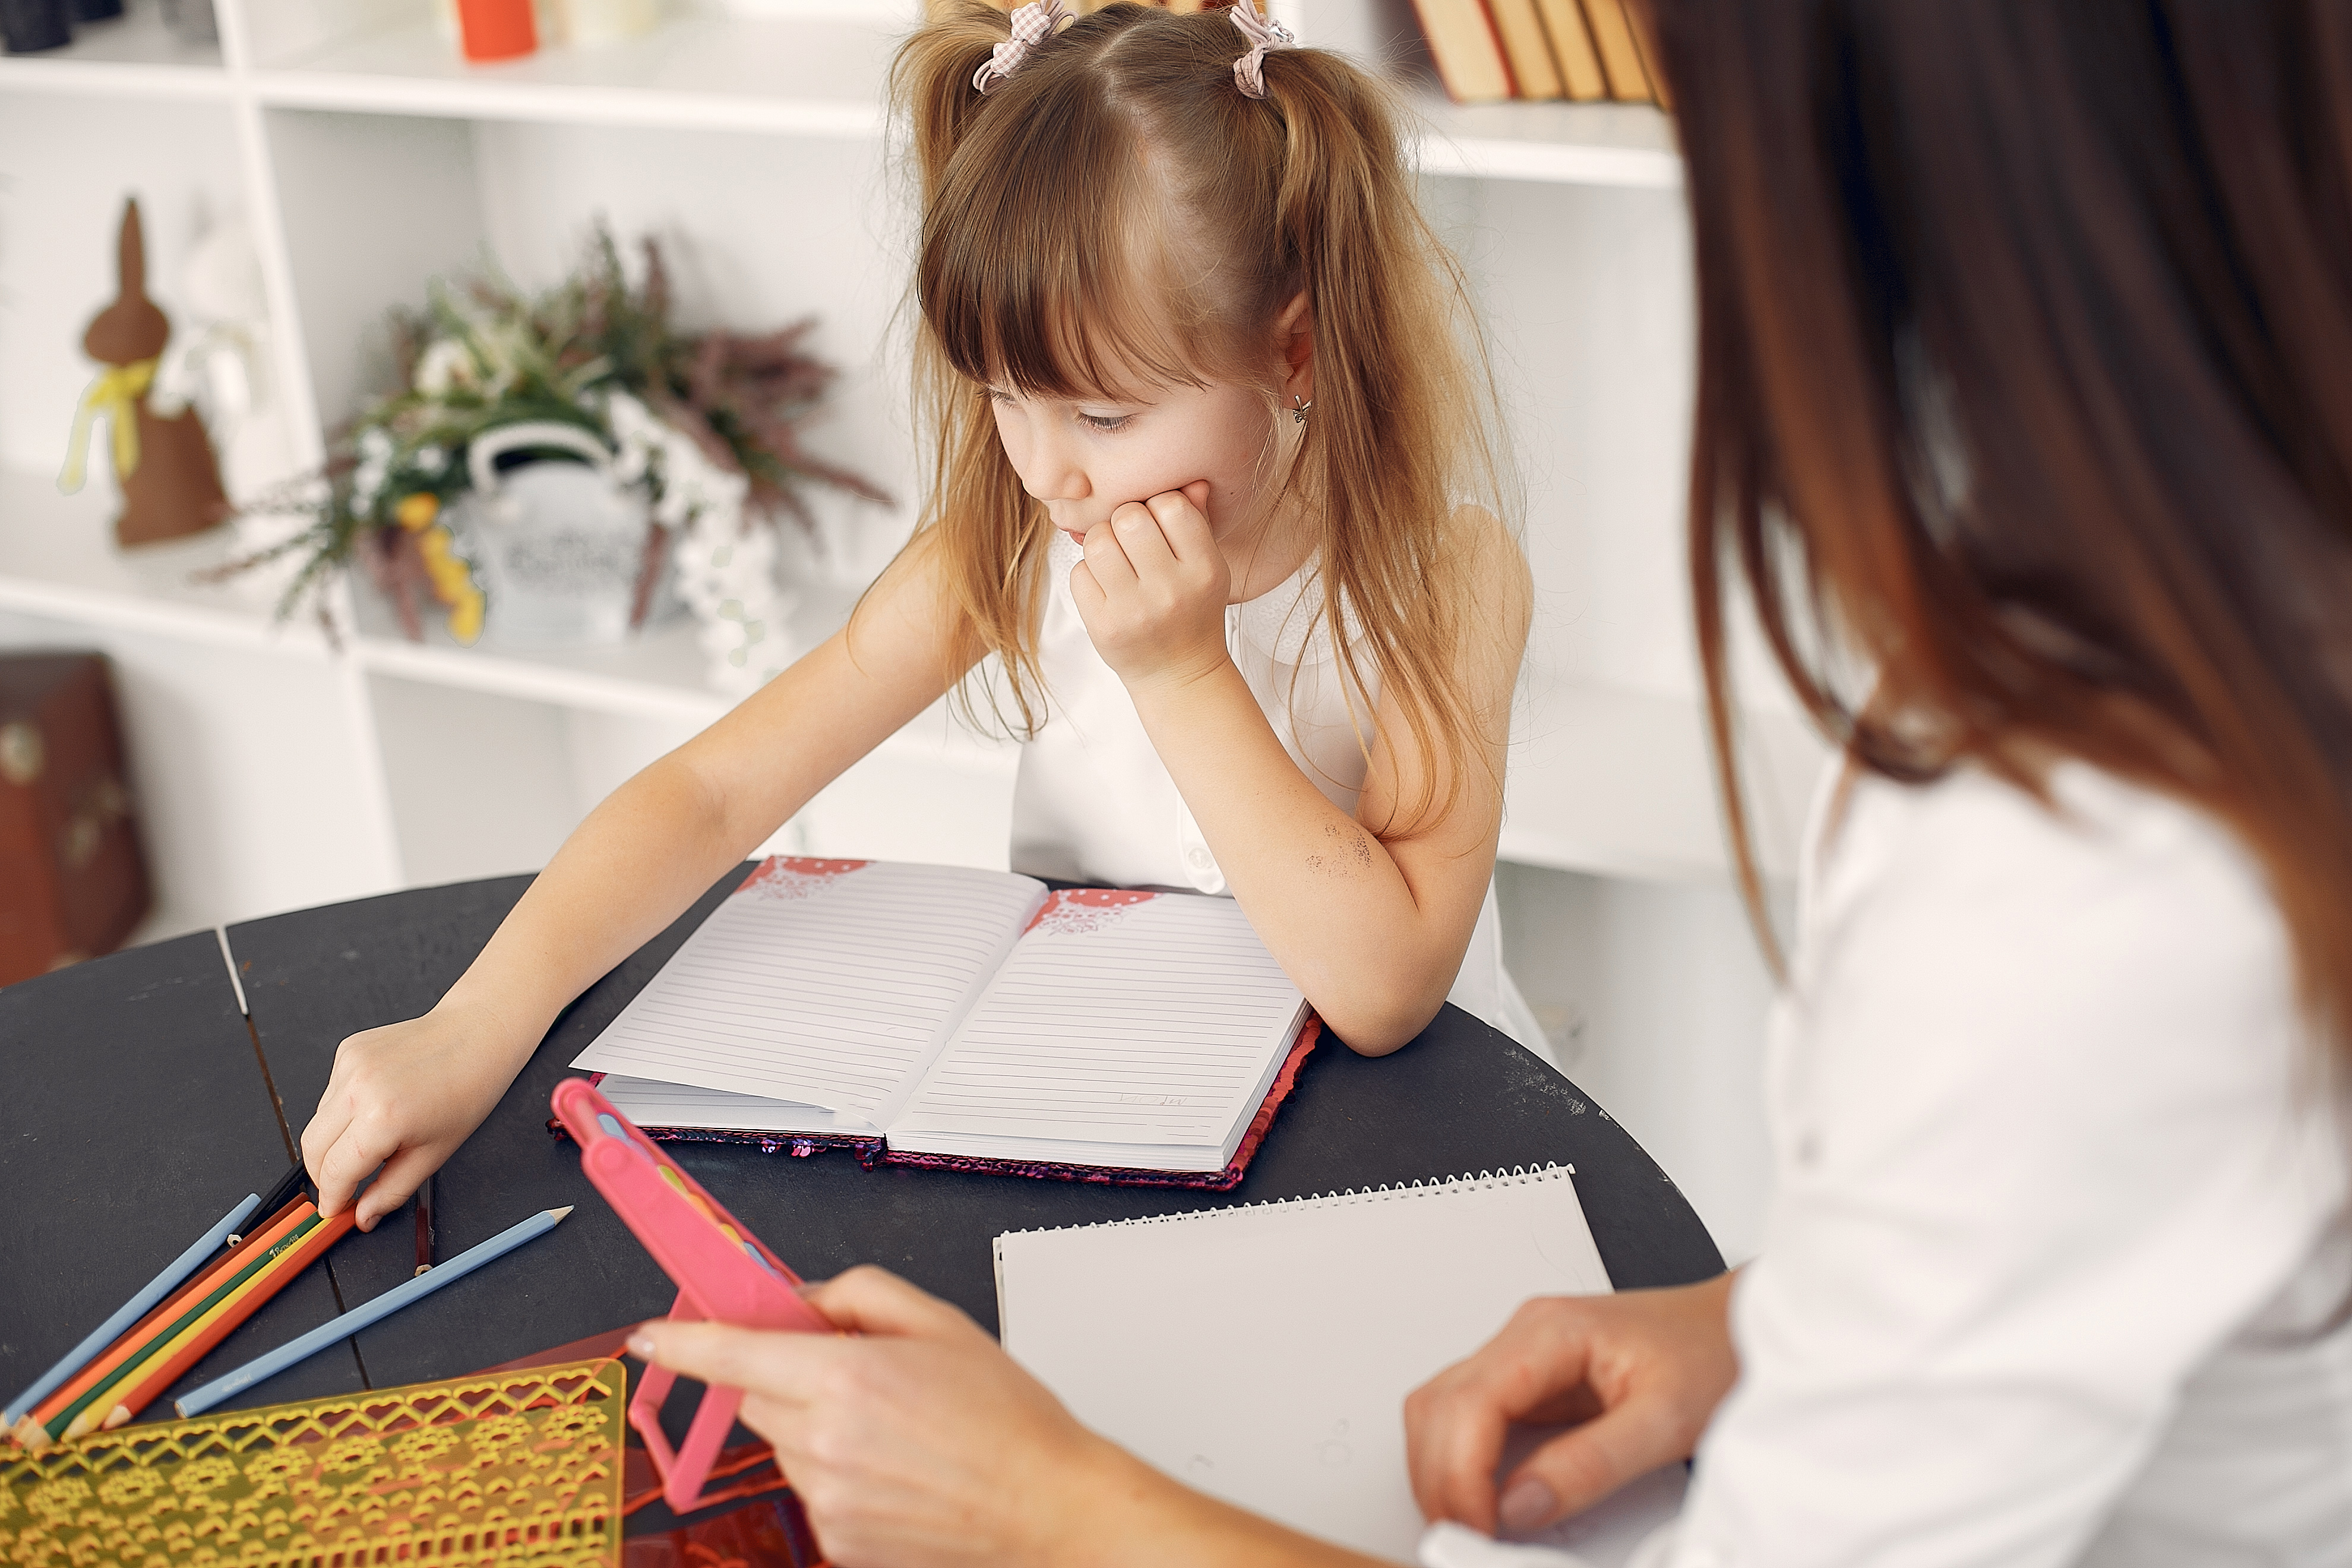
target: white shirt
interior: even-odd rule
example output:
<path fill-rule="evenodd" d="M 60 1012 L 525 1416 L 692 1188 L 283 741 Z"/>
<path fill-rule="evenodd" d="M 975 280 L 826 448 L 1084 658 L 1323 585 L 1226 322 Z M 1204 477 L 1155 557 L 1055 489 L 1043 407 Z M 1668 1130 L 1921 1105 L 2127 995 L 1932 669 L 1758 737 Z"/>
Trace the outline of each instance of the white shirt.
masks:
<path fill-rule="evenodd" d="M 1225 878 L 1146 731 L 1125 687 L 1095 649 L 1069 592 L 1068 577 L 1084 554 L 1080 546 L 1057 531 L 1046 562 L 1047 595 L 1039 634 L 1039 662 L 1048 688 L 1048 716 L 1018 760 L 1010 867 L 1028 875 L 1118 886 L 1163 886 L 1225 895 Z M 1378 671 L 1365 668 L 1366 690 L 1352 690 L 1339 665 L 1328 626 L 1311 626 L 1321 593 L 1312 562 L 1266 595 L 1226 609 L 1228 652 L 1288 754 L 1328 799 L 1352 817 L 1364 780 L 1379 697 Z M 1530 1047 L 1539 1048 L 1540 1031 L 1502 964 L 1498 919 L 1491 883 L 1450 1001 Z"/>
<path fill-rule="evenodd" d="M 1639 1559 L 1670 1568 L 2125 1568 L 2352 1564 L 2352 1328 L 2315 1334 L 2352 1296 L 2352 1248 L 2346 1244 L 2347 1148 L 2312 1071 L 2319 1058 L 2298 1014 L 2287 934 L 2253 860 L 2205 816 L 2077 764 L 2053 777 L 2058 813 L 1974 770 L 1916 789 L 1869 777 L 1816 806 L 1792 979 L 1772 1025 L 1768 1080 L 1779 1180 L 1760 1256 L 1736 1285 L 1731 1315 L 1743 1375 L 1706 1434 L 1681 1523 Z"/>

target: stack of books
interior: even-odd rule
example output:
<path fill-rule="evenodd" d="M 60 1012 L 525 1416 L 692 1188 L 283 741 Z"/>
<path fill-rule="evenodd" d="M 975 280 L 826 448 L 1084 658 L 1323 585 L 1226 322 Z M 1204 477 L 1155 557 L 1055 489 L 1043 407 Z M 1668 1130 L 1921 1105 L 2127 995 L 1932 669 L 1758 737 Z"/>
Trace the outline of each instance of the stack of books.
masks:
<path fill-rule="evenodd" d="M 1671 98 L 1629 0 L 1414 0 L 1415 8 L 1446 91 L 1458 103 L 1478 103 L 1510 100 L 1650 102 L 1671 110 Z"/>
<path fill-rule="evenodd" d="M 1671 111 L 1672 100 L 1632 0 L 1412 0 L 1444 87 L 1456 103 L 1481 103 L 1516 100 L 1652 103 Z M 1143 4 L 1184 14 L 1224 8 L 1234 0 L 1139 0 Z M 1112 0 L 1066 0 L 1076 14 L 1098 10 Z M 1261 11 L 1275 11 L 1274 0 L 1256 0 Z M 1004 10 L 1019 0 L 990 0 Z"/>

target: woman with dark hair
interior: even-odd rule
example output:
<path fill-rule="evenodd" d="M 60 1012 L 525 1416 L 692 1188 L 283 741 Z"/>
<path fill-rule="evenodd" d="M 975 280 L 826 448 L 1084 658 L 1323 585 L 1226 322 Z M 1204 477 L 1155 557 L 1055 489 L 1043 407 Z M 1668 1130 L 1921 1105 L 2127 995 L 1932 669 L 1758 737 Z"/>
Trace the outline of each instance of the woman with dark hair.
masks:
<path fill-rule="evenodd" d="M 1813 813 L 1794 952 L 1769 1048 L 1779 1179 L 1762 1256 L 1738 1277 L 1673 1291 L 1528 1303 L 1491 1345 L 1416 1394 L 1406 1413 L 1417 1493 L 1432 1519 L 1531 1527 L 1696 1449 L 1684 1518 L 1644 1550 L 1644 1564 L 2352 1564 L 2352 1263 L 2343 1093 L 2352 1058 L 2352 5 L 2330 0 L 1654 0 L 1655 37 L 1680 110 L 1700 284 L 1700 358 L 1691 563 L 1717 742 L 1733 799 L 1725 625 L 1736 582 L 1799 694 L 1845 754 Z M 752 1387 L 745 1417 L 771 1436 L 838 1563 L 1339 1561 L 1342 1555 L 1189 1493 L 1087 1434 L 956 1313 L 865 1270 L 821 1289 L 824 1310 L 867 1338 L 823 1342 L 664 1324 L 642 1342 L 659 1361 Z M 1508 1421 L 1581 1419 L 1581 1424 L 1494 1484 Z"/>

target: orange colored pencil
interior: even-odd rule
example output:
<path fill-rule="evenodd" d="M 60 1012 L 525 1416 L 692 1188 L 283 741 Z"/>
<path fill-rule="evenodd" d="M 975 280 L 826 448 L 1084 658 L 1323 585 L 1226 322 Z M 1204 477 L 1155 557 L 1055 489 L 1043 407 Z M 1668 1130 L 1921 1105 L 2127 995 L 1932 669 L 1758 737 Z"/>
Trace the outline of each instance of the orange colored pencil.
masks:
<path fill-rule="evenodd" d="M 308 1199 L 297 1199 L 263 1227 L 248 1234 L 243 1242 L 171 1296 L 125 1333 L 65 1385 L 46 1399 L 18 1425 L 15 1434 L 22 1443 L 29 1426 L 42 1428 L 127 1360 L 149 1348 L 154 1334 L 184 1314 L 191 1303 L 218 1289 L 225 1278 L 256 1256 L 255 1247 L 265 1249 L 290 1231 L 311 1208 Z"/>
<path fill-rule="evenodd" d="M 294 1277 L 352 1228 L 356 1216 L 356 1205 L 319 1226 L 297 1246 L 268 1265 L 200 1323 L 191 1329 L 155 1368 L 134 1373 L 130 1393 L 121 1394 L 104 1418 L 104 1426 L 110 1428 L 125 1424 L 155 1397 L 168 1388 Z M 90 1419 L 95 1406 L 78 1419 Z"/>

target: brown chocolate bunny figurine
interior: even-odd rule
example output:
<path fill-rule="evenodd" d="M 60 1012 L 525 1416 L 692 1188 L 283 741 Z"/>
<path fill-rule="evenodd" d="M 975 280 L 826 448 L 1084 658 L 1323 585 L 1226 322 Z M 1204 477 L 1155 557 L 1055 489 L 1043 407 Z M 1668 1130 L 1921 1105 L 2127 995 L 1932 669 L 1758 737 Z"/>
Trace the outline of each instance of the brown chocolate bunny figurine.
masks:
<path fill-rule="evenodd" d="M 230 513 L 207 433 L 194 407 L 168 419 L 152 412 L 147 392 L 171 331 L 167 316 L 145 295 L 143 237 L 136 198 L 128 198 L 121 228 L 118 298 L 91 321 L 83 340 L 86 353 L 110 367 L 99 376 L 82 400 L 60 489 L 79 489 L 86 452 L 95 421 L 103 416 L 111 426 L 111 448 L 125 506 L 114 523 L 117 542 L 128 546 L 173 539 L 202 531 Z"/>

